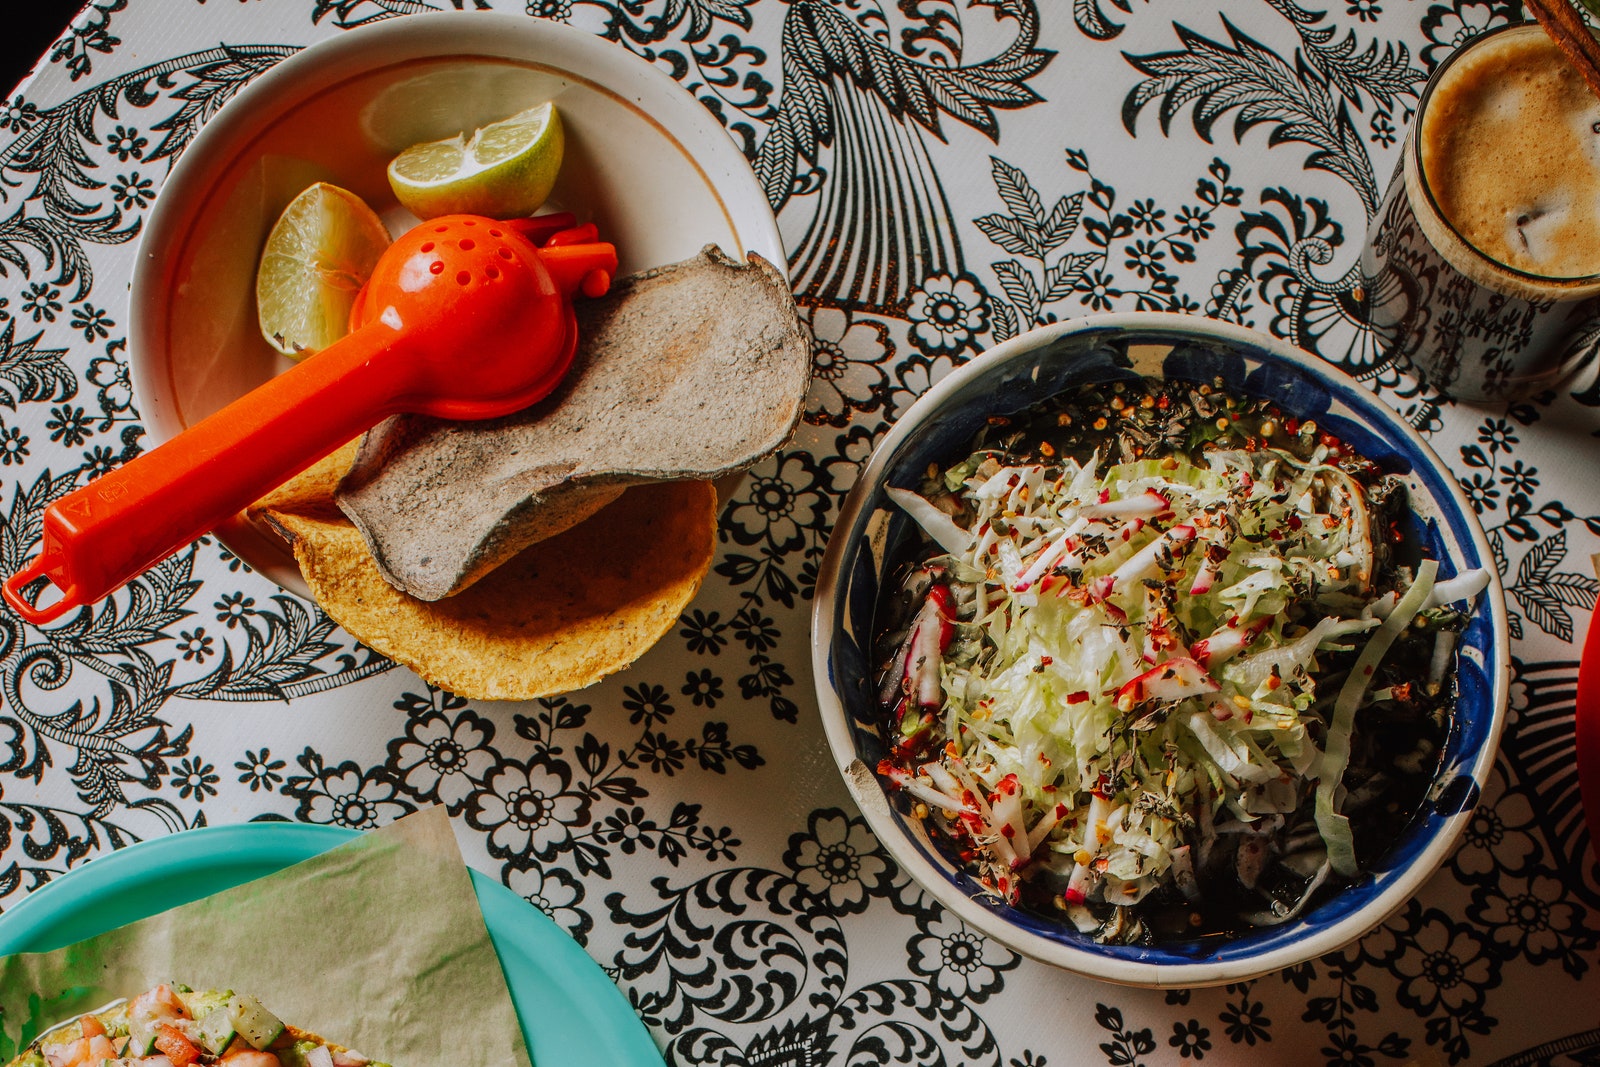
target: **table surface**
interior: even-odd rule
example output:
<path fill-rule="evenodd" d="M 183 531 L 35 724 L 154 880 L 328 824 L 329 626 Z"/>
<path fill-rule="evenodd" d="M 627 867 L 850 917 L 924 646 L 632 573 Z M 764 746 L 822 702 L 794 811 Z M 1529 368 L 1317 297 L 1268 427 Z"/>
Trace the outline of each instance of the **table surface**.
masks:
<path fill-rule="evenodd" d="M 656 62 L 720 116 L 748 155 L 802 180 L 772 192 L 817 358 L 806 422 L 791 448 L 758 468 L 724 510 L 715 569 L 678 628 L 629 672 L 572 696 L 517 705 L 463 702 L 368 654 L 311 605 L 270 585 L 206 540 L 78 623 L 38 630 L 0 616 L 0 907 L 106 850 L 194 826 L 267 817 L 373 827 L 424 804 L 446 804 L 465 832 L 469 861 L 544 909 L 609 970 L 672 1062 L 956 1062 L 1015 1066 L 1279 1061 L 1568 1064 L 1600 1062 L 1600 881 L 1576 805 L 1571 729 L 1577 653 L 1599 589 L 1590 561 L 1600 535 L 1593 377 L 1521 405 L 1489 409 L 1441 402 L 1386 359 L 1353 312 L 1359 249 L 1427 71 L 1470 35 L 1512 18 L 1510 3 L 1353 0 L 1303 7 L 1290 0 L 1000 0 L 975 7 L 944 0 L 95 0 L 0 111 L 0 558 L 8 574 L 31 552 L 44 503 L 138 452 L 142 431 L 126 368 L 127 283 L 140 225 L 171 164 L 174 131 L 234 90 L 230 45 L 304 46 L 373 20 L 431 8 L 491 10 L 570 21 Z M 1031 326 L 1099 310 L 1152 308 L 1216 316 L 1270 330 L 1347 369 L 1405 415 L 1449 462 L 1479 510 L 1508 589 L 1516 679 L 1498 768 L 1461 846 L 1415 900 L 1357 945 L 1293 970 L 1229 988 L 1161 993 L 1115 988 L 1028 961 L 958 925 L 897 870 L 850 803 L 824 744 L 808 672 L 808 612 L 816 566 L 841 496 L 871 445 L 923 389 L 986 347 Z M 909 83 L 954 85 L 932 115 L 914 116 L 880 93 L 851 42 L 878 36 Z M 915 257 L 850 229 L 866 212 L 919 221 Z M 507 799 L 530 788 L 560 795 L 557 821 L 509 822 Z M 778 131 L 835 128 L 814 161 Z M 839 267 L 845 253 L 866 256 L 865 282 Z M 899 140 L 893 159 L 872 150 L 878 130 Z M 803 75 L 825 92 L 789 92 Z"/>

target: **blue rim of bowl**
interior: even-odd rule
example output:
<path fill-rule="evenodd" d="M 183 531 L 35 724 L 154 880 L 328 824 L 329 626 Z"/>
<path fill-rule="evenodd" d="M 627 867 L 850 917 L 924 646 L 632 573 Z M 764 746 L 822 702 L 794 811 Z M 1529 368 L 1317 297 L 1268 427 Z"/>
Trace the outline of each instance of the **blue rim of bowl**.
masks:
<path fill-rule="evenodd" d="M 1415 894 L 1453 848 L 1491 771 L 1505 717 L 1510 675 L 1509 644 L 1503 593 L 1488 541 L 1467 498 L 1427 443 L 1393 411 L 1347 375 L 1283 341 L 1238 325 L 1171 313 L 1137 312 L 1087 316 L 1025 333 L 984 352 L 939 381 L 912 405 L 874 450 L 843 505 L 820 568 L 812 617 L 812 656 L 815 685 L 828 742 L 847 785 L 879 839 L 897 862 L 965 922 L 1028 956 L 1080 974 L 1122 984 L 1160 988 L 1209 985 L 1250 979 L 1335 951 L 1376 927 Z M 884 502 L 880 488 L 902 452 L 933 415 L 976 379 L 1034 366 L 1031 354 L 1070 337 L 1122 337 L 1131 334 L 1151 344 L 1188 341 L 1224 345 L 1261 363 L 1282 363 L 1336 397 L 1364 426 L 1381 427 L 1390 452 L 1416 458 L 1407 474 L 1426 491 L 1464 559 L 1440 562 L 1487 568 L 1491 580 L 1473 616 L 1477 639 L 1498 653 L 1492 662 L 1475 664 L 1487 681 L 1487 712 L 1459 734 L 1459 718 L 1446 747 L 1457 756 L 1444 802 L 1409 827 L 1399 844 L 1377 864 L 1381 883 L 1369 872 L 1297 921 L 1227 940 L 1146 947 L 1098 945 L 1069 927 L 977 895 L 978 886 L 909 826 L 861 755 L 860 741 L 877 733 L 854 720 L 841 697 L 833 636 L 845 631 L 847 575 L 853 580 L 875 514 L 896 512 Z"/>

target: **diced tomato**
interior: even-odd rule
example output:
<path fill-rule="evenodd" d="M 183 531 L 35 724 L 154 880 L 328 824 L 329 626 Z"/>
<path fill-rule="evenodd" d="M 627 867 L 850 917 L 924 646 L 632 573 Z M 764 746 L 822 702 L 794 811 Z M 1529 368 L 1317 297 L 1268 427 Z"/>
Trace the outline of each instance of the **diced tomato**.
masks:
<path fill-rule="evenodd" d="M 155 1047 L 171 1061 L 174 1067 L 188 1067 L 200 1057 L 199 1049 L 191 1042 L 175 1027 L 163 1024 L 157 1028 L 157 1035 L 154 1042 Z"/>

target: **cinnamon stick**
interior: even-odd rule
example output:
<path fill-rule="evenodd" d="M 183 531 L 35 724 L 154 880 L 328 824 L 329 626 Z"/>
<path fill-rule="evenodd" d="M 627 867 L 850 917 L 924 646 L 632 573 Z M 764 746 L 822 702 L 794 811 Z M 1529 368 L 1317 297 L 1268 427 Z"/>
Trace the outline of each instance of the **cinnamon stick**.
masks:
<path fill-rule="evenodd" d="M 1534 15 L 1542 27 L 1568 57 L 1596 95 L 1600 97 L 1600 44 L 1569 0 L 1525 0 L 1525 5 Z"/>

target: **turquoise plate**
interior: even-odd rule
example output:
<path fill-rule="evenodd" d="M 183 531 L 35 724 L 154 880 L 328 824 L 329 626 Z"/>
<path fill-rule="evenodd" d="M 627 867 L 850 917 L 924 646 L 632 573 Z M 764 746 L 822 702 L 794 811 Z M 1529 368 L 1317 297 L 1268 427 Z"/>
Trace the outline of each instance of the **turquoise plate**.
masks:
<path fill-rule="evenodd" d="M 357 833 L 341 828 L 277 822 L 260 822 L 198 829 L 139 843 L 100 857 L 45 884 L 0 915 L 0 954 L 51 950 L 282 869 L 350 840 Z M 473 884 L 535 1064 L 603 1063 L 629 1067 L 661 1067 L 662 1059 L 644 1026 L 598 964 L 545 914 L 503 886 L 473 870 Z"/>

